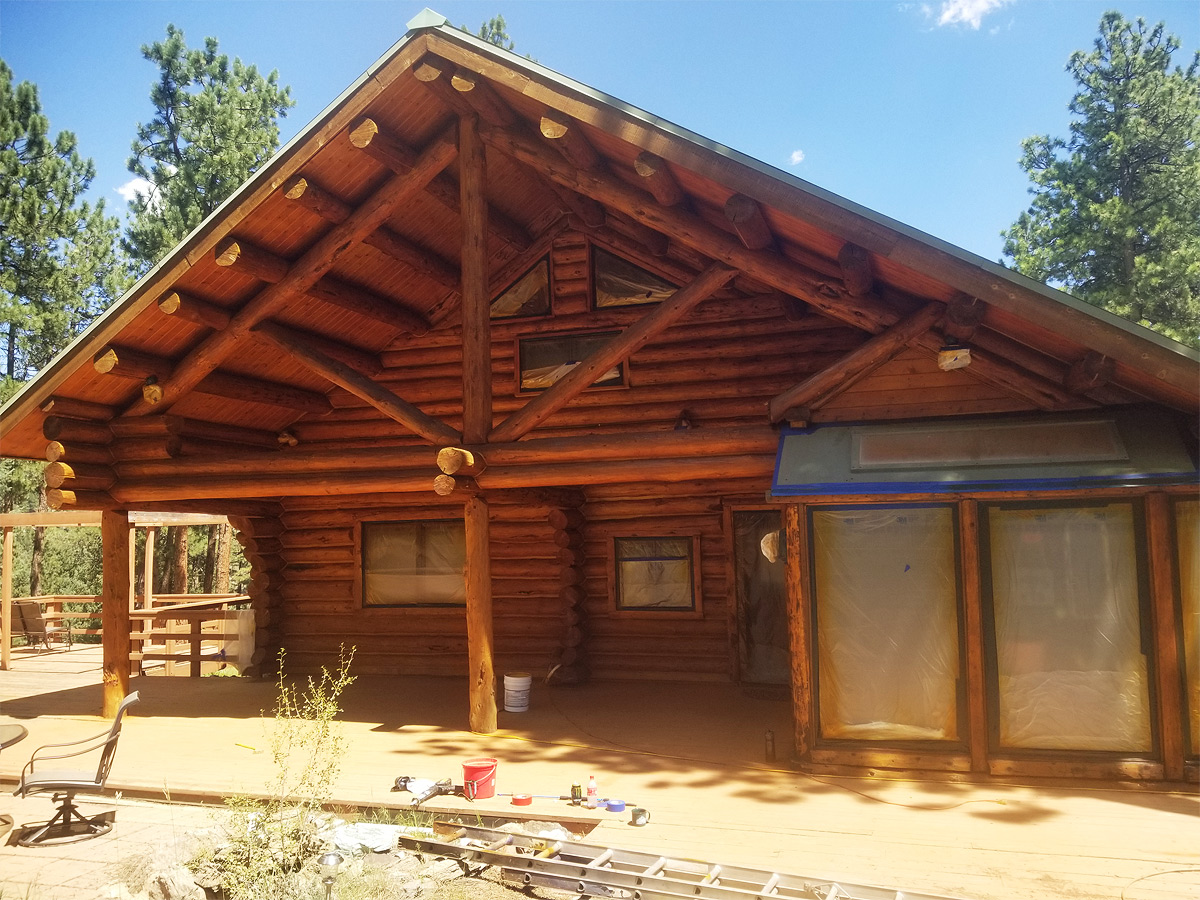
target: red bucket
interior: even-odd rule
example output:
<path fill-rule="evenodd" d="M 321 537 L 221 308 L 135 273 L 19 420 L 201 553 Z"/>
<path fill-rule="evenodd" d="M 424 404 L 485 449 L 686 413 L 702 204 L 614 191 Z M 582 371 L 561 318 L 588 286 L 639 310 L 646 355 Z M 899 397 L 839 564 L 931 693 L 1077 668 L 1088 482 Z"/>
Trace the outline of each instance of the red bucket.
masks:
<path fill-rule="evenodd" d="M 496 778 L 498 763 L 496 758 L 476 758 L 463 761 L 464 792 L 465 798 L 469 800 L 493 798 L 495 794 Z"/>

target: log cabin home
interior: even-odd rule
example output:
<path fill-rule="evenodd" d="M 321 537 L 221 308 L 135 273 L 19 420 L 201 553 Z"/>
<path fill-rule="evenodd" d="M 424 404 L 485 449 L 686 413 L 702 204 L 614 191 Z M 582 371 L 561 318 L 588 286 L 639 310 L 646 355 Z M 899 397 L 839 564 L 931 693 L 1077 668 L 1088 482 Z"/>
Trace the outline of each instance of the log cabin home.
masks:
<path fill-rule="evenodd" d="M 795 764 L 815 772 L 901 771 L 986 776 L 1194 782 L 1200 736 L 1197 447 L 1198 353 L 845 200 L 455 29 L 427 9 L 389 52 L 4 407 L 0 421 L 5 456 L 44 460 L 49 503 L 62 509 L 104 509 L 106 696 L 123 694 L 129 509 L 229 514 L 252 563 L 259 667 L 286 647 L 290 668 L 313 670 L 354 644 L 358 673 L 466 675 L 473 730 L 496 729 L 496 676 L 517 669 L 560 680 L 731 682 L 791 698 Z"/>

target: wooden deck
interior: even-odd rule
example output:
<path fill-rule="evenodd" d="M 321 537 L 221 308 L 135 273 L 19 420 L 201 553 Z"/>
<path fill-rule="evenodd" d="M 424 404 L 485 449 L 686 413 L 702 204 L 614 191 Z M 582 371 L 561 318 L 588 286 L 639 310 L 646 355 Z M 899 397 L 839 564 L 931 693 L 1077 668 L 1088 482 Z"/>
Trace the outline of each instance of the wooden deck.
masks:
<path fill-rule="evenodd" d="M 466 731 L 467 688 L 463 679 L 363 677 L 346 694 L 342 719 L 351 747 L 335 792 L 339 804 L 368 806 L 403 805 L 407 796 L 389 791 L 397 775 L 462 779 L 461 761 L 482 755 L 499 759 L 498 791 L 565 794 L 572 782 L 596 775 L 602 793 L 650 809 L 650 825 L 632 828 L 624 814 L 581 814 L 598 825 L 591 840 L 654 852 L 984 900 L 1043 900 L 1047 897 L 1181 900 L 1200 896 L 1200 802 L 1195 791 L 950 783 L 807 776 L 764 762 L 764 731 L 773 729 L 781 761 L 790 750 L 787 702 L 750 697 L 733 685 L 609 684 L 570 688 L 535 684 L 528 713 L 500 713 L 500 732 L 483 737 Z M 208 797 L 261 790 L 272 771 L 261 712 L 273 708 L 275 689 L 270 682 L 220 678 L 171 678 L 145 674 L 131 683 L 142 695 L 123 736 L 109 788 L 144 797 Z M 102 730 L 99 647 L 30 655 L 17 651 L 12 670 L 0 673 L 0 720 L 21 722 L 31 738 L 0 755 L 0 781 L 13 781 L 34 745 L 81 737 Z M 546 799 L 527 809 L 542 819 L 563 819 L 582 815 L 565 804 Z M 0 811 L 23 819 L 22 802 L 0 791 Z M 478 812 L 513 812 L 505 797 L 474 804 Z M 465 801 L 445 800 L 444 808 L 468 806 Z M 3 846 L 0 853 L 31 852 Z"/>

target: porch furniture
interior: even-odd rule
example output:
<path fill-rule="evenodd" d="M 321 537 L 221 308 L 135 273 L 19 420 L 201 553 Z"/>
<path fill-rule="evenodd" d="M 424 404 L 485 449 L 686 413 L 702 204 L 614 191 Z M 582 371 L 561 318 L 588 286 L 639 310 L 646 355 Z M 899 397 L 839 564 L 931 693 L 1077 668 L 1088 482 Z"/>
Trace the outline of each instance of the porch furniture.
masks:
<path fill-rule="evenodd" d="M 0 750 L 24 739 L 28 733 L 26 728 L 18 724 L 0 724 Z M 0 838 L 7 834 L 14 825 L 12 817 L 6 814 L 0 814 Z"/>
<path fill-rule="evenodd" d="M 16 614 L 13 625 L 15 631 L 19 628 L 31 645 L 44 644 L 47 650 L 51 650 L 50 639 L 53 635 L 61 640 L 64 634 L 69 648 L 73 646 L 73 636 L 69 625 L 50 625 L 44 619 L 40 604 L 34 600 L 20 600 L 14 602 L 13 607 Z"/>
<path fill-rule="evenodd" d="M 130 706 L 139 701 L 139 693 L 135 691 L 122 700 L 110 730 L 79 741 L 39 746 L 24 768 L 14 795 L 22 797 L 38 793 L 53 793 L 53 800 L 58 806 L 56 813 L 45 825 L 27 827 L 17 841 L 22 847 L 75 841 L 105 834 L 112 828 L 107 813 L 89 817 L 83 816 L 73 802 L 77 792 L 99 793 L 103 790 L 112 766 L 125 712 Z M 69 760 L 98 753 L 94 771 L 90 767 L 75 769 L 51 768 L 60 760 Z M 43 751 L 62 751 L 49 754 Z"/>

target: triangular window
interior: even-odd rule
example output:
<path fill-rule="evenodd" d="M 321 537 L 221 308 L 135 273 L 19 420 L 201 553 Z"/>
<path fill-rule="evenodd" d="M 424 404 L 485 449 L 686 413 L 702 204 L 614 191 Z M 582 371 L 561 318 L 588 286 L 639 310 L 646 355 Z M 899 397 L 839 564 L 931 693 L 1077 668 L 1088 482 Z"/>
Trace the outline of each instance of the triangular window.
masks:
<path fill-rule="evenodd" d="M 673 294 L 677 287 L 664 279 L 638 266 L 602 249 L 593 247 L 592 268 L 595 309 L 657 303 L 666 300 Z"/>
<path fill-rule="evenodd" d="M 549 315 L 551 310 L 549 264 L 548 258 L 543 258 L 496 298 L 491 304 L 489 316 L 493 319 L 519 318 Z"/>

